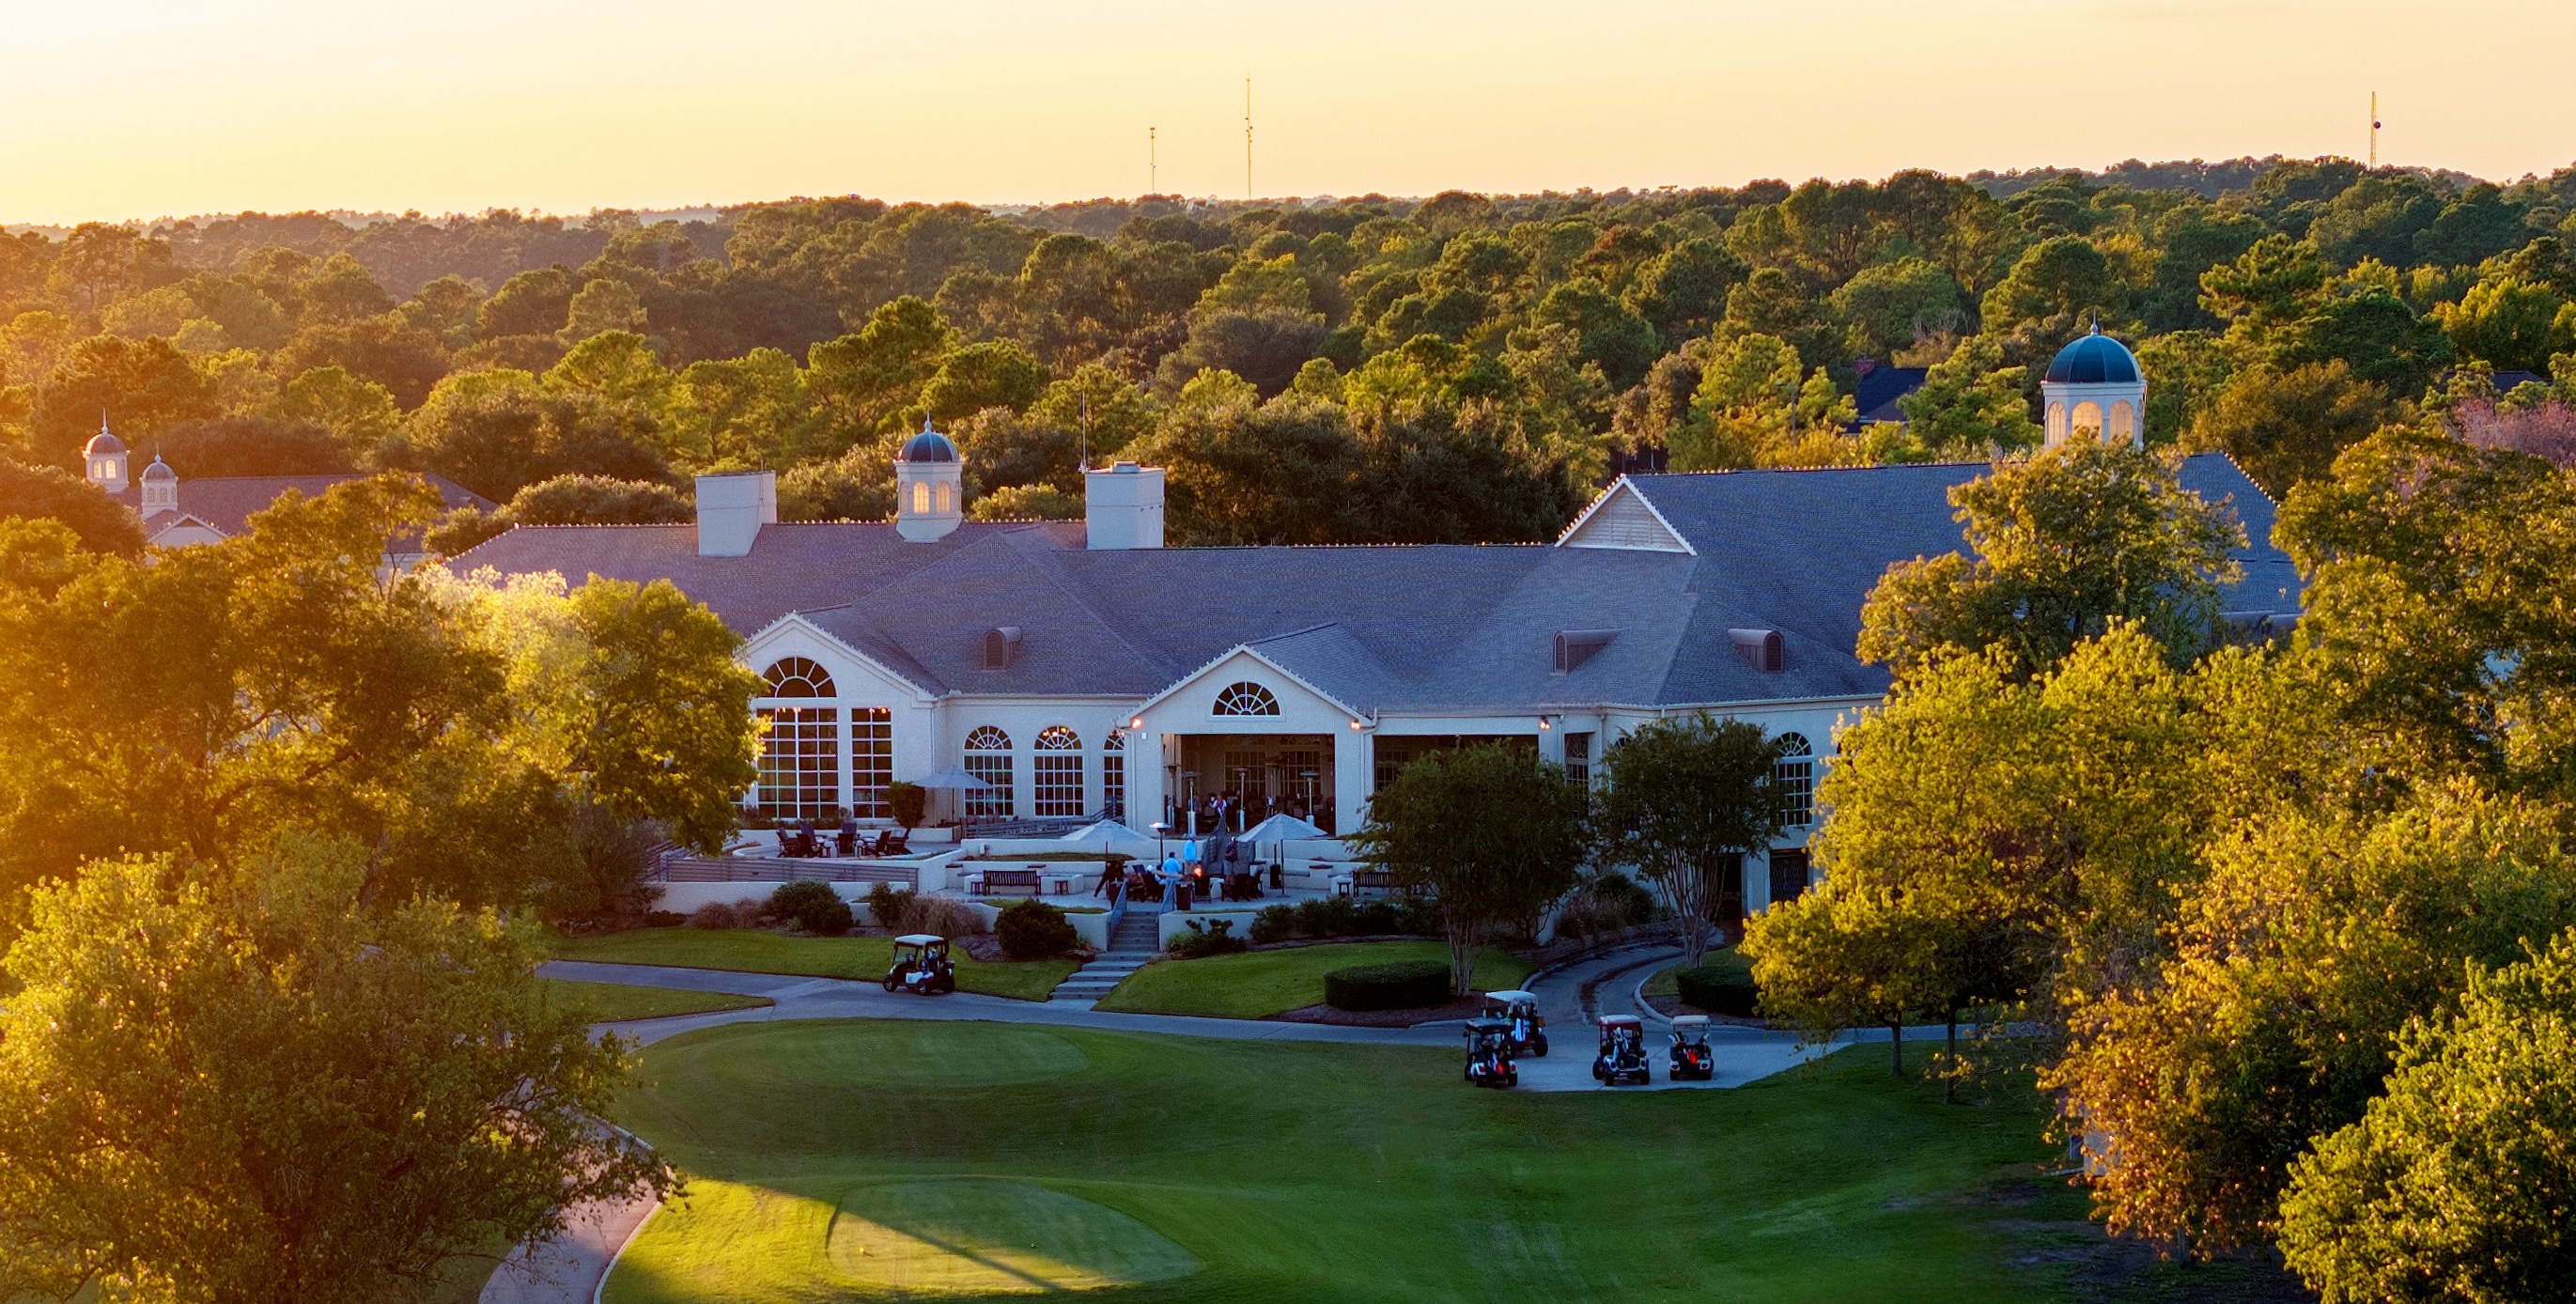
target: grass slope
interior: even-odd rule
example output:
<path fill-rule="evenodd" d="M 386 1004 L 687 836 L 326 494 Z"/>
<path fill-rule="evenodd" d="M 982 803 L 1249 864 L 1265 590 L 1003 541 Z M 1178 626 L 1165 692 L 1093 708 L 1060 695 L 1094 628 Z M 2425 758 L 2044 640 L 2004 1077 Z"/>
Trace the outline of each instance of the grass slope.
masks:
<path fill-rule="evenodd" d="M 891 940 L 880 937 L 793 937 L 764 930 L 725 930 L 676 927 L 636 930 L 557 940 L 553 953 L 557 959 L 640 964 L 878 981 L 891 964 Z M 1027 1000 L 1044 1000 L 1078 965 L 1068 960 L 998 963 L 982 962 L 964 954 L 962 948 L 953 950 L 960 990 Z"/>
<path fill-rule="evenodd" d="M 1111 991 L 1096 1007 L 1115 1011 L 1242 1018 L 1256 1018 L 1322 1003 L 1325 973 L 1350 966 L 1420 959 L 1449 960 L 1447 944 L 1430 940 L 1326 944 L 1189 960 L 1165 960 L 1144 967 Z M 1518 985 L 1531 971 L 1531 964 L 1498 950 L 1480 952 L 1473 980 L 1480 990 L 1499 990 Z"/>
<path fill-rule="evenodd" d="M 970 1298 L 1120 1284 L 1115 1300 L 1309 1301 L 1848 1300 L 2038 1301 L 2069 1298 L 2081 1255 L 2080 1197 L 2032 1178 L 2045 1159 L 2038 1098 L 2023 1085 L 1989 1106 L 1943 1106 L 1937 1086 L 1889 1079 L 1882 1050 L 1868 1048 L 1733 1092 L 1486 1094 L 1460 1084 L 1456 1055 L 1425 1049 L 1215 1041 L 1022 1026 L 851 1021 L 743 1025 L 683 1034 L 646 1051 L 645 1081 L 618 1114 L 691 1173 L 690 1193 L 647 1223 L 606 1286 L 614 1304 Z"/>
<path fill-rule="evenodd" d="M 550 998 L 581 1010 L 590 1022 L 615 1022 L 762 1007 L 774 1004 L 769 998 L 723 993 L 699 992 L 622 984 L 540 979 Z"/>

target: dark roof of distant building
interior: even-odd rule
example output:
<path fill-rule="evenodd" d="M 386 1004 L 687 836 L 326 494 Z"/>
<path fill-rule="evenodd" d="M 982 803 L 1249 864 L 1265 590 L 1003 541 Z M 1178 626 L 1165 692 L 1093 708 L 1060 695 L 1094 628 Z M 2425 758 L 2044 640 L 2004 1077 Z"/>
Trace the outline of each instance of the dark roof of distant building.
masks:
<path fill-rule="evenodd" d="M 2048 382 L 2075 384 L 2134 383 L 2141 376 L 2136 359 L 2127 347 L 2111 337 L 2096 331 L 2079 337 L 2058 352 L 2043 378 Z"/>
<path fill-rule="evenodd" d="M 1470 712 L 1543 703 L 1660 706 L 1875 697 L 1886 692 L 1888 673 L 1853 656 L 1863 599 L 1892 563 L 1963 548 L 1948 490 L 1988 471 L 1986 464 L 1630 476 L 1625 481 L 1678 536 L 1669 552 L 1597 547 L 1419 545 L 1085 550 L 1082 524 L 968 522 L 936 543 L 908 544 L 887 524 L 789 523 L 762 527 L 747 557 L 699 557 L 692 525 L 516 527 L 453 560 L 453 569 L 671 581 L 747 636 L 793 614 L 931 694 L 1150 696 L 1245 645 L 1356 711 Z M 2228 610 L 2297 612 L 2299 584 L 2287 558 L 2268 544 L 2273 505 L 2225 456 L 2187 459 L 2182 482 L 2205 497 L 2231 501 L 2254 542 L 2239 555 L 2246 575 L 2221 601 Z M 1786 652 L 1780 672 L 1755 670 L 1727 634 L 1738 629 L 1778 630 Z M 1608 644 L 1568 673 L 1554 673 L 1553 640 L 1564 631 L 1615 631 Z M 1022 629 L 1021 649 L 1004 669 L 983 668 L 982 636 L 1001 626 Z"/>
<path fill-rule="evenodd" d="M 1924 384 L 1929 369 L 1914 367 L 1898 367 L 1881 365 L 1873 367 L 1859 376 L 1853 390 L 1858 424 L 1901 423 L 1907 420 L 1899 402 Z"/>

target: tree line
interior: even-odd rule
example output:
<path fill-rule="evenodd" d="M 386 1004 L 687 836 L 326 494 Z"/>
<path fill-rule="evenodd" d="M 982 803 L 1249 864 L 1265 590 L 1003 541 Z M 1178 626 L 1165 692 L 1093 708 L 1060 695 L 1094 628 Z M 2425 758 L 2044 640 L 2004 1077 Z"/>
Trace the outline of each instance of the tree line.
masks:
<path fill-rule="evenodd" d="M 1083 457 L 1128 456 L 1169 467 L 1176 542 L 1502 541 L 1547 538 L 1611 471 L 1981 458 L 2035 447 L 2037 367 L 2093 324 L 2135 343 L 2151 374 L 2149 441 L 2230 452 L 2273 493 L 2324 473 L 2338 450 L 2438 403 L 2484 402 L 2522 423 L 2565 411 L 2552 359 L 2576 347 L 2576 266 L 2565 245 L 2576 170 L 2497 187 L 2451 173 L 2279 159 L 1958 178 L 1908 171 L 1879 182 L 1758 182 L 1732 189 L 1251 203 L 1149 197 L 1021 210 L 826 199 L 739 206 L 702 221 L 407 216 L 354 227 L 313 213 L 136 227 L 100 224 L 0 241 L 0 451 L 24 468 L 69 468 L 101 417 L 190 476 L 373 469 L 434 470 L 508 507 L 445 532 L 456 549 L 514 521 L 677 519 L 696 471 L 771 467 L 791 519 L 879 519 L 891 510 L 891 443 L 926 420 L 957 433 L 968 454 L 972 510 L 991 519 L 1076 513 Z M 1929 367 L 1899 426 L 1858 427 L 1853 395 L 1865 368 Z M 2497 372 L 2540 376 L 2526 394 L 2490 392 Z"/>

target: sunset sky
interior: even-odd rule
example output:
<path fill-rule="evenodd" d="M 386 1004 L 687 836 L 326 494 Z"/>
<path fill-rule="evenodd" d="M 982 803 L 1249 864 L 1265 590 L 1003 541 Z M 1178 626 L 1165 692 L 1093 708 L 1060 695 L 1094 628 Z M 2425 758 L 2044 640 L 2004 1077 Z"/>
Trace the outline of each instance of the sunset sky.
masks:
<path fill-rule="evenodd" d="M 1875 177 L 1908 165 L 1955 171 L 2266 153 L 2363 155 L 2370 91 L 2382 94 L 2381 159 L 2507 178 L 2576 161 L 2576 87 L 2558 62 L 2576 40 L 2576 4 L 2271 0 L 2234 3 L 1969 0 L 1540 4 L 1519 1 L 1217 4 L 1160 1 L 886 3 L 449 0 L 433 4 L 105 0 L 45 5 L 13 0 L 0 60 L 0 221 L 60 223 L 244 210 L 667 207 L 823 193 L 1008 202 L 1139 194 L 1147 185 L 1147 126 L 1158 127 L 1163 191 L 1243 195 L 1243 77 L 1255 82 L 1254 188 L 1262 196 L 1725 184 L 1763 176 Z"/>

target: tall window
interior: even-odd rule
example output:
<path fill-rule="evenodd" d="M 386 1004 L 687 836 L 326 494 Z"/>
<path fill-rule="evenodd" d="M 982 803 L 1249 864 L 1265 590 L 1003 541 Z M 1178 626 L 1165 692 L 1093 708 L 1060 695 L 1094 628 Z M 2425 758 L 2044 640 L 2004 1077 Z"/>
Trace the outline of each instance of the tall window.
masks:
<path fill-rule="evenodd" d="M 1041 818 L 1083 815 L 1083 762 L 1080 739 L 1070 728 L 1052 725 L 1037 736 L 1033 761 L 1034 815 Z"/>
<path fill-rule="evenodd" d="M 1105 818 L 1123 819 L 1125 814 L 1125 768 L 1127 737 L 1124 731 L 1112 730 L 1105 739 L 1102 760 L 1102 785 Z"/>
<path fill-rule="evenodd" d="M 1212 713 L 1217 716 L 1277 716 L 1281 713 L 1279 703 L 1273 694 L 1260 684 L 1246 681 L 1230 685 L 1218 695 Z"/>
<path fill-rule="evenodd" d="M 1579 787 L 1589 787 L 1592 753 L 1595 736 L 1591 731 L 1566 733 L 1564 737 L 1565 747 L 1564 773 L 1569 784 Z"/>
<path fill-rule="evenodd" d="M 964 765 L 967 773 L 989 785 L 985 790 L 968 793 L 967 808 L 969 816 L 1009 818 L 1014 814 L 1012 742 L 1006 733 L 992 726 L 981 726 L 970 733 L 965 743 Z"/>
<path fill-rule="evenodd" d="M 931 492 L 928 483 L 923 481 L 915 481 L 912 487 L 912 511 L 916 514 L 928 514 L 931 509 Z"/>
<path fill-rule="evenodd" d="M 1811 745 L 1803 735 L 1790 733 L 1782 736 L 1782 758 L 1775 767 L 1775 785 L 1780 797 L 1784 827 L 1791 828 L 1805 827 L 1813 821 L 1813 776 L 1814 762 Z"/>
<path fill-rule="evenodd" d="M 860 818 L 892 818 L 886 792 L 892 781 L 892 747 L 890 709 L 879 707 L 854 707 L 849 711 L 852 814 Z"/>
<path fill-rule="evenodd" d="M 1810 863 L 1809 853 L 1803 850 L 1773 849 L 1769 854 L 1770 891 L 1769 902 L 1774 906 L 1793 899 L 1808 891 Z"/>
<path fill-rule="evenodd" d="M 829 820 L 838 806 L 840 791 L 840 717 L 837 707 L 795 706 L 762 706 L 755 712 L 761 728 L 757 802 L 764 815 L 783 820 Z M 764 674 L 765 698 L 798 702 L 832 698 L 836 691 L 830 676 L 819 664 L 802 657 L 788 657 L 772 665 Z"/>

